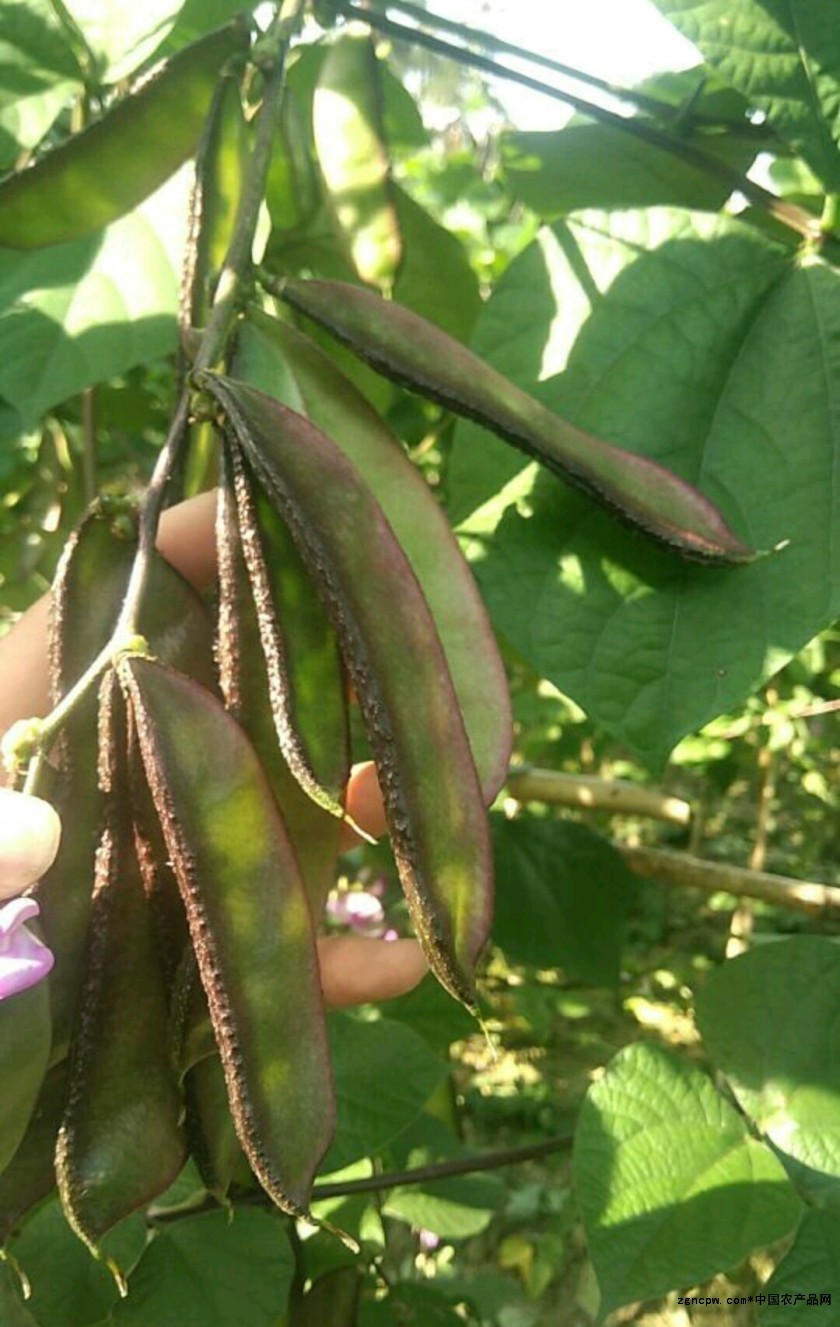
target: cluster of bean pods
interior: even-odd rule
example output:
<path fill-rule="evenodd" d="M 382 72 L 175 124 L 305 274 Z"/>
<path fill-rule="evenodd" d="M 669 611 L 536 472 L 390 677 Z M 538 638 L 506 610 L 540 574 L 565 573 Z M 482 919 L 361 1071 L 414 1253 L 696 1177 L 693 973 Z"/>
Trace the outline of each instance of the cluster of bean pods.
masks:
<path fill-rule="evenodd" d="M 352 756 L 348 696 L 354 694 L 379 777 L 390 837 L 414 928 L 436 977 L 455 998 L 476 1009 L 475 969 L 490 932 L 492 868 L 486 811 L 506 776 L 512 731 L 504 672 L 480 596 L 434 495 L 379 416 L 321 350 L 290 321 L 254 308 L 241 321 L 228 372 L 198 372 L 194 386 L 205 410 L 191 437 L 218 459 L 216 620 L 203 599 L 160 558 L 152 564 L 136 647 L 115 656 L 100 683 L 71 713 L 40 791 L 56 801 L 66 828 L 58 859 L 37 887 L 44 937 L 56 955 L 47 995 L 27 1001 L 24 1043 L 0 1009 L 0 1067 L 14 1074 L 17 1092 L 0 1112 L 0 1240 L 57 1184 L 68 1221 L 93 1251 L 117 1221 L 165 1191 L 191 1154 L 209 1191 L 223 1199 L 233 1183 L 258 1183 L 285 1213 L 306 1217 L 313 1178 L 331 1140 L 335 1113 L 315 937 L 334 871 Z M 559 419 L 431 324 L 357 286 L 289 279 L 276 290 L 291 309 L 322 325 L 378 370 L 461 414 L 477 419 L 680 555 L 728 565 L 754 557 L 705 497 L 666 469 L 585 434 Z M 91 510 L 66 549 L 53 590 L 51 670 L 54 701 L 62 700 L 110 638 L 126 592 L 137 537 L 124 510 L 102 502 Z M 206 321 L 212 302 L 211 278 L 230 239 L 230 212 L 206 196 L 183 295 L 185 330 Z M 203 145 L 204 166 L 244 148 L 237 85 L 221 81 Z"/>

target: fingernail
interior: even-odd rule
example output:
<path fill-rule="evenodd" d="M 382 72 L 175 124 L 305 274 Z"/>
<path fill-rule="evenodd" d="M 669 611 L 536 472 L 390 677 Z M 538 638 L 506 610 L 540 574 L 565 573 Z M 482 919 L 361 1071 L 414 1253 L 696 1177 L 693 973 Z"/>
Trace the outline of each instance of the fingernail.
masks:
<path fill-rule="evenodd" d="M 18 893 L 38 879 L 51 865 L 57 853 L 61 832 L 60 819 L 52 806 L 44 800 L 8 789 L 0 789 L 0 898 L 6 898 Z"/>

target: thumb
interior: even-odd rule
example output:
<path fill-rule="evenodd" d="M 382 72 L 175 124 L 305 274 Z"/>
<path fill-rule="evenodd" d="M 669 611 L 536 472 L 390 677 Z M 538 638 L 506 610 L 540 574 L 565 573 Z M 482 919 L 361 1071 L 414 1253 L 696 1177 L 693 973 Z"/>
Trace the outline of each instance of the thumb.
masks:
<path fill-rule="evenodd" d="M 44 800 L 5 788 L 0 788 L 0 901 L 18 894 L 38 879 L 51 865 L 57 853 L 61 832 L 61 823 L 53 807 Z"/>

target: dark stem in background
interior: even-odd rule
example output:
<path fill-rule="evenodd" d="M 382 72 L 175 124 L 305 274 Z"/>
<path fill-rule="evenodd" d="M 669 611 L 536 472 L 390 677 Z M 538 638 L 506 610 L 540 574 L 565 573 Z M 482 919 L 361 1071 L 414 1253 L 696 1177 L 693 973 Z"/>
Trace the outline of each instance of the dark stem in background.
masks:
<path fill-rule="evenodd" d="M 701 124 L 732 127 L 748 136 L 766 140 L 773 137 L 766 125 L 754 125 L 746 120 L 735 122 L 723 118 L 694 113 L 690 106 L 686 109 L 633 89 L 626 88 L 533 51 L 527 50 L 484 31 L 477 30 L 419 7 L 408 0 L 374 0 L 367 12 L 383 9 L 394 9 L 412 18 L 423 26 L 452 34 L 468 44 L 492 52 L 508 55 L 597 89 L 619 100 L 624 101 L 661 118 L 686 126 Z"/>
<path fill-rule="evenodd" d="M 336 1197 L 343 1197 L 361 1193 L 374 1193 L 398 1187 L 498 1169 L 569 1150 L 574 1142 L 572 1132 L 544 1139 L 540 1142 L 401 1171 L 385 1172 L 356 1180 L 332 1183 L 315 1184 L 311 1196 L 312 1203 Z M 171 1209 L 151 1210 L 149 1217 L 150 1224 L 157 1226 L 219 1209 L 216 1199 L 209 1197 L 205 1200 Z M 268 1195 L 259 1192 L 237 1198 L 234 1205 L 275 1207 Z"/>
<path fill-rule="evenodd" d="M 397 39 L 432 51 L 463 65 L 520 85 L 563 102 L 582 114 L 679 157 L 728 187 L 731 192 L 739 192 L 753 204 L 795 233 L 812 242 L 820 240 L 825 234 L 821 220 L 803 208 L 781 199 L 698 147 L 636 118 L 621 116 L 575 94 L 560 89 L 500 64 L 490 58 L 389 19 L 376 10 L 360 7 L 346 0 L 333 0 L 339 13 L 364 23 Z"/>

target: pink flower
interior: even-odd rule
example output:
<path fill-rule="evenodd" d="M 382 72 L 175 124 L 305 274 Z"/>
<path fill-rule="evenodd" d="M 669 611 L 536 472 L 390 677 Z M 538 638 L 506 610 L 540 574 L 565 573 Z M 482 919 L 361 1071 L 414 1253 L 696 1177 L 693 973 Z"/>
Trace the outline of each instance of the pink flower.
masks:
<path fill-rule="evenodd" d="M 367 890 L 349 890 L 333 896 L 327 902 L 327 913 L 333 922 L 351 927 L 354 931 L 373 936 L 381 934 L 384 912 L 381 902 Z"/>
<path fill-rule="evenodd" d="M 39 915 L 39 908 L 35 899 L 19 897 L 0 905 L 0 1000 L 16 994 L 41 981 L 53 967 L 54 957 L 49 948 L 22 924 Z"/>

